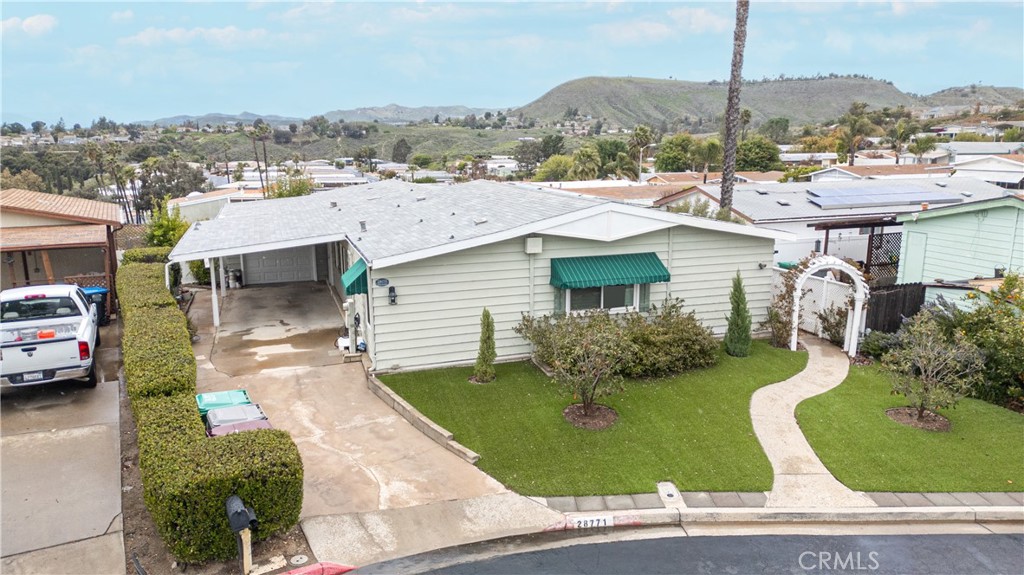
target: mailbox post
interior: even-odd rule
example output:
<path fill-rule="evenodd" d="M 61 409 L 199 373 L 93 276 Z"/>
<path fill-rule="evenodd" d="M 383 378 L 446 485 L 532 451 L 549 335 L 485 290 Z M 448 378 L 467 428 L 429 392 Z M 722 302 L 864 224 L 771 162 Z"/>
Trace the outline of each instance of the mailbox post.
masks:
<path fill-rule="evenodd" d="M 230 527 L 235 534 L 238 545 L 240 562 L 243 575 L 249 575 L 252 568 L 251 535 L 251 530 L 257 528 L 257 520 L 254 510 L 250 507 L 246 507 L 238 495 L 232 495 L 226 501 L 226 510 Z"/>

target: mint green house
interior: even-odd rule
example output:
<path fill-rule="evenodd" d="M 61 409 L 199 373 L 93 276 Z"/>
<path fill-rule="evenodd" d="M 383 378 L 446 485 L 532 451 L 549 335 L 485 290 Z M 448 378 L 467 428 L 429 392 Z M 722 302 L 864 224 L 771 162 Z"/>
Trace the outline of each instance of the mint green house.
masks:
<path fill-rule="evenodd" d="M 999 198 L 934 209 L 898 216 L 897 221 L 903 224 L 903 230 L 897 283 L 917 283 L 932 284 L 942 282 L 945 286 L 927 286 L 926 301 L 931 301 L 940 294 L 955 301 L 963 295 L 967 280 L 978 278 L 991 278 L 1001 273 L 1024 273 L 1024 196 L 1005 196 Z M 963 283 L 963 288 L 955 287 L 956 283 Z"/>

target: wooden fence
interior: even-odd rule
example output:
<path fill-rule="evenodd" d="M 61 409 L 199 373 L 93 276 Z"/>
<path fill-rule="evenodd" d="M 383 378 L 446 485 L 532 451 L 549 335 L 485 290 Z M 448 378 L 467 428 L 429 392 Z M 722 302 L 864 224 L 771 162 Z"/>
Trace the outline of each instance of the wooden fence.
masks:
<path fill-rule="evenodd" d="M 925 297 L 925 286 L 919 282 L 911 284 L 900 284 L 886 287 L 870 293 L 865 323 L 866 328 L 890 333 L 898 330 L 904 317 L 910 317 L 917 313 L 923 305 Z"/>

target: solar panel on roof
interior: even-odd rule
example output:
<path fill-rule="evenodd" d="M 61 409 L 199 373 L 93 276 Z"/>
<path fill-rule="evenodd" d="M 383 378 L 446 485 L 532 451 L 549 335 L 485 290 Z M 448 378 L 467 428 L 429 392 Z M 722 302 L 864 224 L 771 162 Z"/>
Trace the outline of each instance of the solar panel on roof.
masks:
<path fill-rule="evenodd" d="M 919 191 L 915 193 L 901 194 L 897 196 L 877 195 L 869 195 L 842 197 L 819 197 L 809 198 L 810 202 L 824 209 L 855 208 L 895 206 L 915 205 L 923 203 L 933 204 L 953 204 L 962 202 L 960 198 L 944 194 L 937 194 Z"/>

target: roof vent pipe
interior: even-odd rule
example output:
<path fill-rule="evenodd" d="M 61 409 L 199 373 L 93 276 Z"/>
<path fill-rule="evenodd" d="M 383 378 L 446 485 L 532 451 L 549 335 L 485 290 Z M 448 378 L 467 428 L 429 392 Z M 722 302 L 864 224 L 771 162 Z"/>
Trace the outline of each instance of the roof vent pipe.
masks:
<path fill-rule="evenodd" d="M 366 232 L 367 230 L 366 221 L 359 221 L 360 229 L 361 232 Z"/>
<path fill-rule="evenodd" d="M 329 205 L 330 208 L 336 208 L 337 206 L 337 202 L 332 201 Z"/>

